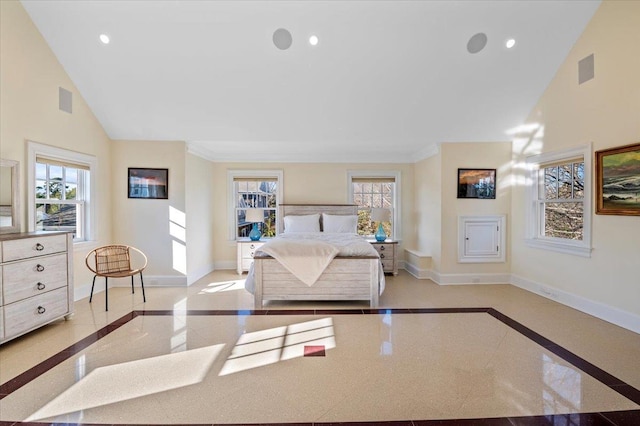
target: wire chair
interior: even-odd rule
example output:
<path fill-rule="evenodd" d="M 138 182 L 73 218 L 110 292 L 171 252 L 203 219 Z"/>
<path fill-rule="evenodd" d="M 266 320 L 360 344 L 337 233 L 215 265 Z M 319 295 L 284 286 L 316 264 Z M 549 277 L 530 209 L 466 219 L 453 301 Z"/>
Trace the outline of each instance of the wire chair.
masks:
<path fill-rule="evenodd" d="M 135 293 L 134 288 L 134 276 L 139 273 L 144 303 L 146 300 L 142 271 L 147 267 L 147 258 L 143 252 L 138 249 L 131 246 L 123 245 L 110 245 L 99 247 L 89 252 L 85 258 L 86 265 L 94 274 L 89 303 L 91 303 L 96 279 L 98 276 L 105 277 L 105 307 L 108 312 L 108 278 L 118 278 L 131 277 L 131 282 L 132 294 Z M 144 264 L 140 267 L 133 269 L 131 266 L 131 251 L 138 253 L 144 260 Z"/>

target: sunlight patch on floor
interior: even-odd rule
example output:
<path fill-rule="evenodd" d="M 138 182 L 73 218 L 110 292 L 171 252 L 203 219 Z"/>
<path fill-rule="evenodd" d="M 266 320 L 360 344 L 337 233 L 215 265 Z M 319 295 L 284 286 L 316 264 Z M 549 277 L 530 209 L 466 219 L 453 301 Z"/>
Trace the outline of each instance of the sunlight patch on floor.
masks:
<path fill-rule="evenodd" d="M 140 397 L 195 384 L 202 381 L 225 345 L 219 344 L 206 347 L 97 368 L 26 419 L 25 421 L 35 421 Z"/>
<path fill-rule="evenodd" d="M 336 347 L 335 335 L 332 317 L 316 320 L 242 334 L 220 372 L 220 376 L 231 374 L 250 369 L 264 366 L 282 361 L 304 356 L 304 346 L 323 346 L 328 350 Z"/>
<path fill-rule="evenodd" d="M 206 285 L 198 294 L 210 294 L 222 292 L 226 291 L 239 290 L 245 290 L 245 279 L 240 279 L 238 280 L 229 281 L 221 282 L 213 282 Z"/>

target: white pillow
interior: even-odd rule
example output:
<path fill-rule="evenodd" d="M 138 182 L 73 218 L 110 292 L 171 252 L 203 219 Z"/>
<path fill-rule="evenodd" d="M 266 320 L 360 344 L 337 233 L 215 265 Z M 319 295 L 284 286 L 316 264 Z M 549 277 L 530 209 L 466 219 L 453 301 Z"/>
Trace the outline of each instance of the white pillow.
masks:
<path fill-rule="evenodd" d="M 319 222 L 320 214 L 314 214 L 310 215 L 290 215 L 284 217 L 284 233 L 305 232 L 320 232 L 320 226 Z"/>
<path fill-rule="evenodd" d="M 358 215 L 332 215 L 323 213 L 323 232 L 332 233 L 344 233 L 357 234 Z"/>

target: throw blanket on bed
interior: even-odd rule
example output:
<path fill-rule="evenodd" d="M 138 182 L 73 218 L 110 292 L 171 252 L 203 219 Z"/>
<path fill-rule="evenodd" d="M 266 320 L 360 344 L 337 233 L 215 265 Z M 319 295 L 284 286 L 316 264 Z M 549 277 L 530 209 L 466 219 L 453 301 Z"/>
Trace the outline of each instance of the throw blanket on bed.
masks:
<path fill-rule="evenodd" d="M 339 249 L 333 245 L 322 241 L 306 240 L 296 240 L 274 239 L 261 247 L 260 251 L 273 257 L 302 282 L 309 286 L 313 285 L 336 255 L 339 253 Z"/>

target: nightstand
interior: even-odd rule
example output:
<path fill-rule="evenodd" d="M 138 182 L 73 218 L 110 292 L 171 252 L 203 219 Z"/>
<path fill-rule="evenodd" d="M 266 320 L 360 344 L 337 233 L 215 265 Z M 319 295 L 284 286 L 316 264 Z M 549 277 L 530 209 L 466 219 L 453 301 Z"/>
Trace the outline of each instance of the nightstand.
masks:
<path fill-rule="evenodd" d="M 266 242 L 263 240 L 257 241 L 253 241 L 249 239 L 237 239 L 237 271 L 240 276 L 244 271 L 248 271 L 253 261 L 254 253 Z"/>
<path fill-rule="evenodd" d="M 375 240 L 366 240 L 371 243 L 379 254 L 382 262 L 383 268 L 384 273 L 392 273 L 394 276 L 398 274 L 398 261 L 397 256 L 398 248 L 398 242 L 387 238 L 384 242 L 379 242 Z"/>

